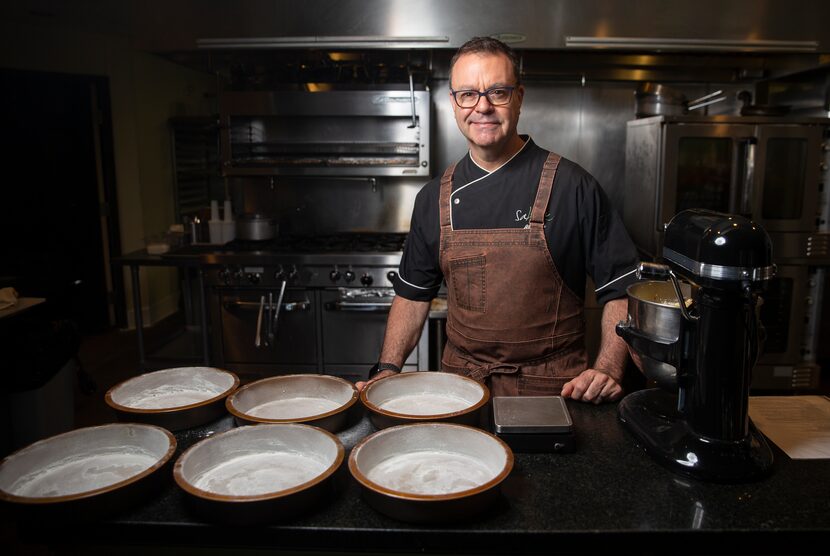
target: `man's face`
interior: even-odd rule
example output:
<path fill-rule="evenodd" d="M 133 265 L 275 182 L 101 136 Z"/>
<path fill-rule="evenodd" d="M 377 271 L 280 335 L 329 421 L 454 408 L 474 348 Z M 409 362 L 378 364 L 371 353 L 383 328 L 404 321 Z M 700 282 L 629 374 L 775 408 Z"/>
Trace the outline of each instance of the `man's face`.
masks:
<path fill-rule="evenodd" d="M 513 92 L 511 100 L 508 104 L 494 107 L 484 95 L 473 108 L 462 108 L 450 97 L 458 127 L 470 144 L 470 148 L 496 149 L 506 146 L 510 138 L 515 137 L 524 90 L 520 84 Z M 450 85 L 453 90 L 469 90 L 484 91 L 495 86 L 516 86 L 513 69 L 509 59 L 504 54 L 472 53 L 460 56 L 452 69 L 452 76 Z"/>

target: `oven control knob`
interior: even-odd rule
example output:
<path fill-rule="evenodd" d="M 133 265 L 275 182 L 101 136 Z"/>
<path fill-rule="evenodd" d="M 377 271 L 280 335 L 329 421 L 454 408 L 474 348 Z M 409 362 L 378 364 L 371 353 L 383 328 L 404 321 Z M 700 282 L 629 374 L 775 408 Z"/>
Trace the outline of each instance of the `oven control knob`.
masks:
<path fill-rule="evenodd" d="M 255 285 L 259 283 L 260 281 L 260 274 L 258 273 L 248 273 L 247 275 L 247 279 L 249 283 Z"/>
<path fill-rule="evenodd" d="M 362 285 L 369 287 L 373 282 L 373 277 L 369 274 L 367 273 L 362 275 L 360 280 Z"/>
<path fill-rule="evenodd" d="M 296 265 L 292 265 L 290 270 L 289 271 L 287 276 L 288 280 L 292 281 L 297 277 L 298 271 Z"/>
<path fill-rule="evenodd" d="M 344 273 L 344 278 L 347 283 L 352 282 L 355 278 L 355 274 L 353 271 L 349 270 Z"/>
<path fill-rule="evenodd" d="M 397 273 L 394 271 L 391 271 L 387 272 L 386 276 L 390 283 L 394 283 L 397 277 Z"/>
<path fill-rule="evenodd" d="M 218 277 L 222 282 L 226 284 L 230 284 L 231 280 L 231 274 L 229 269 L 227 268 L 222 268 L 218 273 Z"/>
<path fill-rule="evenodd" d="M 329 277 L 332 282 L 336 282 L 341 278 L 341 274 L 337 269 L 333 270 L 329 273 Z"/>
<path fill-rule="evenodd" d="M 233 281 L 236 283 L 240 283 L 244 280 L 245 274 L 242 269 L 237 269 L 233 274 Z"/>
<path fill-rule="evenodd" d="M 285 280 L 286 278 L 286 274 L 281 265 L 280 264 L 274 274 L 274 279 L 281 282 Z"/>

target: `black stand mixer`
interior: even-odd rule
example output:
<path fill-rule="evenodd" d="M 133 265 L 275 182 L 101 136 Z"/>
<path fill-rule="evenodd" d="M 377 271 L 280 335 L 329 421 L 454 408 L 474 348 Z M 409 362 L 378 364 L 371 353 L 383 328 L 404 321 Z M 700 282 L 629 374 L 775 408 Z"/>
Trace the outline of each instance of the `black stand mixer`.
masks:
<path fill-rule="evenodd" d="M 617 332 L 639 357 L 644 373 L 661 387 L 634 392 L 625 397 L 619 405 L 619 418 L 645 450 L 669 469 L 699 479 L 720 482 L 739 482 L 759 479 L 771 471 L 773 455 L 763 435 L 754 427 L 747 413 L 751 375 L 758 353 L 759 331 L 758 308 L 763 287 L 775 272 L 770 238 L 761 227 L 743 217 L 695 209 L 679 212 L 666 226 L 663 253 L 665 264 L 642 263 L 637 276 L 656 280 L 636 283 L 629 288 L 629 321 L 617 324 Z"/>

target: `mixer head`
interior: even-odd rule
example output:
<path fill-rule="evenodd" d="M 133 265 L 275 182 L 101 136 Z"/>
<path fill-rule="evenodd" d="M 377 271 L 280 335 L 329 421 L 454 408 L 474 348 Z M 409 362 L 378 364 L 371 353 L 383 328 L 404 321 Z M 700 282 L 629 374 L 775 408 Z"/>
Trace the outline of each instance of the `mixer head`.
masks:
<path fill-rule="evenodd" d="M 700 286 L 729 290 L 734 289 L 753 290 L 774 276 L 776 267 L 772 262 L 772 243 L 765 230 L 753 222 L 741 216 L 700 209 L 689 209 L 679 213 L 666 225 L 663 252 L 664 261 L 677 273 Z"/>

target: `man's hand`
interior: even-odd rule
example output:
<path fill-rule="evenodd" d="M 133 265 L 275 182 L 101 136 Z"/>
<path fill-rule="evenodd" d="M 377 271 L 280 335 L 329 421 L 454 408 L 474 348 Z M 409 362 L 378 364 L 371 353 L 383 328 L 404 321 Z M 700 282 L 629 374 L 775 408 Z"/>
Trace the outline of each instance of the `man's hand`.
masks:
<path fill-rule="evenodd" d="M 615 401 L 621 398 L 623 393 L 623 389 L 619 383 L 607 373 L 593 369 L 587 369 L 563 386 L 561 394 L 562 397 L 597 404 L 608 401 Z"/>
<path fill-rule="evenodd" d="M 394 370 L 385 370 L 380 372 L 370 379 L 366 381 L 359 381 L 355 383 L 356 388 L 357 386 L 358 391 L 362 391 L 365 387 L 374 382 L 383 378 L 397 374 Z"/>

